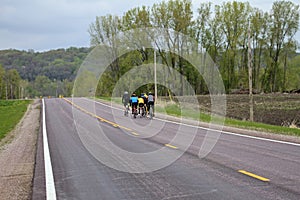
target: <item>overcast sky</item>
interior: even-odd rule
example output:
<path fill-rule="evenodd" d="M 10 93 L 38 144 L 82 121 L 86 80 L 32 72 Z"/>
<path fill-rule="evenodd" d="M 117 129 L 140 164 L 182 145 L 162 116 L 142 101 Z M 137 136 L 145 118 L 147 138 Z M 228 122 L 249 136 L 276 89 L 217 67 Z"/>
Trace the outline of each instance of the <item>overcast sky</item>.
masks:
<path fill-rule="evenodd" d="M 160 0 L 1 0 L 0 5 L 0 49 L 15 49 L 24 50 L 33 49 L 36 51 L 43 51 L 60 48 L 67 48 L 72 46 L 79 47 L 89 47 L 89 35 L 87 31 L 91 23 L 94 22 L 96 16 L 100 16 L 108 14 L 121 15 L 128 10 L 135 7 L 144 5 L 149 6 L 162 1 Z M 266 11 L 271 9 L 273 0 L 249 0 L 251 5 L 262 9 Z M 205 2 L 208 0 L 193 0 L 193 8 L 195 11 L 200 2 Z M 300 43 L 300 30 L 295 37 Z M 224 1 L 210 0 L 216 4 L 220 4 Z M 299 4 L 299 0 L 292 0 L 292 2 Z"/>

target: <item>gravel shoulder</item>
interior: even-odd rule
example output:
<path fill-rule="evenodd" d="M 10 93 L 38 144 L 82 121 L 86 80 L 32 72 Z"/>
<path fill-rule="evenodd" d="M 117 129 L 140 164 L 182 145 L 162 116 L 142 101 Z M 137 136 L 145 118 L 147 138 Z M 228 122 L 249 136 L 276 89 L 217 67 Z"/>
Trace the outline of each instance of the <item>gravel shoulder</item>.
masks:
<path fill-rule="evenodd" d="M 32 184 L 35 161 L 36 150 L 36 146 L 39 128 L 40 114 L 40 100 L 34 100 L 34 102 L 28 106 L 27 112 L 25 113 L 23 117 L 14 130 L 9 133 L 4 139 L 0 141 L 0 199 L 8 199 L 15 200 L 31 199 L 32 191 Z"/>

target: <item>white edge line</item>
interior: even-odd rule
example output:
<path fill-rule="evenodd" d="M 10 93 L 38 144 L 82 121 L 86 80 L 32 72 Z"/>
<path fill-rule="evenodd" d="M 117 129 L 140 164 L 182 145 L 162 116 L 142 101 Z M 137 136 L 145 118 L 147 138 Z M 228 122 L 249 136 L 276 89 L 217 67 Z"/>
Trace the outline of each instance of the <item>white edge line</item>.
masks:
<path fill-rule="evenodd" d="M 260 137 L 256 136 L 244 135 L 242 134 L 225 131 L 217 130 L 209 128 L 205 128 L 205 127 L 191 125 L 177 122 L 167 120 L 163 119 L 155 118 L 157 120 L 162 121 L 179 125 L 183 125 L 188 127 L 197 128 L 209 131 L 215 131 L 230 135 L 233 135 L 247 138 L 271 142 L 284 144 L 296 146 L 300 146 L 300 144 L 296 143 L 289 142 L 277 140 L 265 138 Z M 100 102 L 91 100 L 92 99 L 84 98 L 90 101 L 95 102 L 98 104 L 118 110 L 123 110 L 118 108 L 117 108 L 104 104 Z"/>
<path fill-rule="evenodd" d="M 46 192 L 46 199 L 49 200 L 56 200 L 56 193 L 54 181 L 52 166 L 51 161 L 49 148 L 47 134 L 46 130 L 45 111 L 45 106 L 44 99 L 42 99 L 43 113 L 43 138 L 44 154 L 45 170 L 45 174 Z"/>

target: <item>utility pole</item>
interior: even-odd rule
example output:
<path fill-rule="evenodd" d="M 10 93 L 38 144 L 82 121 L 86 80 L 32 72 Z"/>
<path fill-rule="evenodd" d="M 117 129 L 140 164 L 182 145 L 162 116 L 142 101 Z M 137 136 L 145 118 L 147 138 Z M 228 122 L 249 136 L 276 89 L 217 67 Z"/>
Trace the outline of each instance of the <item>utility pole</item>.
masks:
<path fill-rule="evenodd" d="M 250 21 L 249 19 L 248 32 L 248 70 L 249 88 L 249 99 L 250 115 L 249 120 L 252 122 L 254 119 L 253 102 L 253 90 L 252 79 L 253 81 L 252 74 L 252 57 L 251 40 L 251 34 L 250 25 Z"/>
<path fill-rule="evenodd" d="M 157 80 L 156 65 L 156 49 L 154 46 L 154 78 L 155 92 L 155 102 L 157 102 Z"/>

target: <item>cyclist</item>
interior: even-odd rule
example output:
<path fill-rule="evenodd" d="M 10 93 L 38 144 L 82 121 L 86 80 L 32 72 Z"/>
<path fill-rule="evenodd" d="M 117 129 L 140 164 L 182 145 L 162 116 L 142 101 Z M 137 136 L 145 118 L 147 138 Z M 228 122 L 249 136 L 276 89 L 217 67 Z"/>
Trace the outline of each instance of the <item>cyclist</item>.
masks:
<path fill-rule="evenodd" d="M 138 99 L 139 114 L 141 114 L 141 116 L 144 116 L 144 107 L 145 103 L 144 105 L 144 100 L 140 95 Z M 141 111 L 142 109 L 142 113 Z"/>
<path fill-rule="evenodd" d="M 150 106 L 152 106 L 153 108 L 153 112 L 154 114 L 154 105 L 155 99 L 152 93 L 150 91 L 148 94 L 148 99 L 147 110 L 149 111 L 150 110 Z"/>
<path fill-rule="evenodd" d="M 130 99 L 130 104 L 132 108 L 132 114 L 134 114 L 136 112 L 138 103 L 138 98 L 135 93 L 133 93 Z"/>
<path fill-rule="evenodd" d="M 125 108 L 125 116 L 127 112 L 127 110 L 126 110 L 129 103 L 130 99 L 129 95 L 127 91 L 125 91 L 122 97 L 122 102 Z"/>
<path fill-rule="evenodd" d="M 148 111 L 147 107 L 148 103 L 148 95 L 147 97 L 146 93 L 141 93 L 141 96 L 144 100 L 144 104 L 146 115 Z"/>

